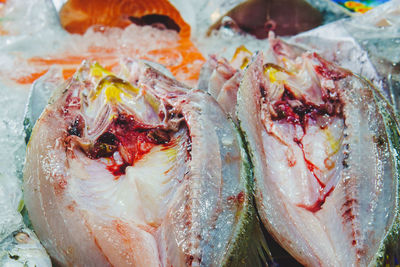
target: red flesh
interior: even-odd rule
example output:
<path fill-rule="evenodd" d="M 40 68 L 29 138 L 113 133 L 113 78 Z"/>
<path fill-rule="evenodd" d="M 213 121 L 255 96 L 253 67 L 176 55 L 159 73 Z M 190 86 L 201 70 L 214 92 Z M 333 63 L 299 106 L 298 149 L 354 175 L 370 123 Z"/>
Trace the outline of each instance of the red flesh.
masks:
<path fill-rule="evenodd" d="M 124 174 L 127 167 L 132 165 L 136 162 L 144 157 L 151 149 L 157 145 L 161 145 L 167 148 L 171 146 L 171 140 L 167 131 L 140 123 L 131 115 L 120 113 L 112 122 L 108 128 L 94 143 L 91 149 L 85 151 L 88 157 L 92 159 L 107 158 L 111 161 L 111 164 L 107 165 L 107 168 L 117 179 Z M 83 126 L 78 122 L 82 121 L 78 118 L 76 118 L 68 129 L 69 135 L 81 136 Z M 122 163 L 116 161 L 113 154 L 118 151 L 122 157 Z"/>

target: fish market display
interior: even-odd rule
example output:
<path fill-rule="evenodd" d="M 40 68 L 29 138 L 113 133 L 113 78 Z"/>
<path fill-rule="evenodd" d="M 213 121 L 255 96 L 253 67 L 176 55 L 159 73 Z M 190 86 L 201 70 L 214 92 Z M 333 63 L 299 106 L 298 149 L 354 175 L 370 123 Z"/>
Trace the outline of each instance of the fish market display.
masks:
<path fill-rule="evenodd" d="M 384 264 L 388 258 L 394 266 L 394 253 L 398 252 L 397 244 L 399 239 L 399 182 L 398 172 L 399 126 L 392 108 L 371 84 L 347 70 L 341 68 L 323 59 L 316 53 L 307 53 L 280 40 L 271 38 L 269 51 L 263 56 L 261 52 L 247 69 L 238 92 L 238 121 L 246 137 L 254 168 L 256 205 L 263 222 L 274 238 L 301 263 L 307 266 L 372 266 Z"/>
<path fill-rule="evenodd" d="M 35 231 L 51 256 L 54 263 L 65 265 L 128 266 L 235 266 L 247 263 L 249 267 L 259 265 L 260 234 L 252 203 L 251 170 L 236 129 L 213 99 L 203 92 L 189 89 L 141 62 L 127 61 L 120 67 L 121 79 L 95 63 L 84 63 L 70 81 L 59 87 L 54 93 L 51 101 L 35 125 L 28 145 L 24 173 L 25 203 Z"/>
<path fill-rule="evenodd" d="M 399 107 L 399 84 L 400 0 L 380 1 L 286 0 L 79 0 L 0 0 L 0 212 L 0 266 L 127 266 L 298 266 L 286 250 L 305 266 L 352 266 L 397 265 L 400 258 L 398 243 L 398 125 L 394 110 Z M 274 34 L 286 36 L 288 44 L 274 38 Z"/>

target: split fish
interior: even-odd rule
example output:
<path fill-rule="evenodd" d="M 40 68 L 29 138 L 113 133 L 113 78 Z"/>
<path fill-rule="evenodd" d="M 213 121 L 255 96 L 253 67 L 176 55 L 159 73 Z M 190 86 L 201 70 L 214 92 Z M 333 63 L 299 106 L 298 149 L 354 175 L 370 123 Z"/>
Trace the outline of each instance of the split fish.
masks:
<path fill-rule="evenodd" d="M 252 200 L 252 173 L 239 133 L 212 97 L 198 90 L 192 90 L 141 62 L 127 61 L 120 69 L 121 75 L 117 76 L 95 63 L 84 63 L 68 82 L 62 84 L 54 93 L 49 104 L 35 124 L 27 148 L 24 176 L 25 203 L 35 231 L 50 255 L 54 263 L 63 265 L 130 266 L 241 266 L 258 266 L 262 264 L 260 231 Z"/>
<path fill-rule="evenodd" d="M 399 124 L 393 108 L 376 88 L 364 79 L 324 59 L 316 53 L 307 52 L 271 37 L 269 51 L 264 55 L 260 52 L 246 70 L 238 91 L 237 119 L 246 139 L 254 168 L 256 207 L 264 224 L 276 241 L 304 266 L 382 266 L 389 260 L 392 265 L 398 256 L 399 210 Z"/>

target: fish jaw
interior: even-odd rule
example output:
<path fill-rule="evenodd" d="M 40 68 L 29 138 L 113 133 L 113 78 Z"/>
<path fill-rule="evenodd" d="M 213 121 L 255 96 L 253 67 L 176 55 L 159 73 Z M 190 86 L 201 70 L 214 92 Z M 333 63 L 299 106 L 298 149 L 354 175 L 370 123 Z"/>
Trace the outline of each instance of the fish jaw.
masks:
<path fill-rule="evenodd" d="M 50 104 L 36 123 L 28 145 L 24 179 L 24 187 L 27 206 L 34 227 L 55 262 L 61 265 L 74 265 L 85 264 L 129 266 L 197 266 L 222 265 L 229 256 L 234 246 L 238 246 L 237 234 L 243 231 L 241 226 L 253 223 L 245 211 L 251 207 L 248 171 L 243 171 L 242 152 L 235 129 L 216 102 L 209 96 L 199 91 L 191 91 L 176 81 L 166 77 L 145 64 L 129 61 L 126 66 L 123 80 L 94 64 L 84 63 L 66 87 L 55 92 Z"/>
<path fill-rule="evenodd" d="M 396 209 L 397 183 L 394 157 L 390 154 L 391 150 L 382 117 L 377 105 L 373 89 L 360 79 L 312 54 L 303 55 L 303 60 L 308 60 L 314 71 L 313 76 L 320 80 L 320 96 L 324 96 L 324 90 L 329 86 L 330 93 L 336 93 L 340 100 L 340 112 L 329 116 L 331 120 L 314 120 L 324 124 L 322 128 L 300 117 L 301 123 L 293 123 L 297 118 L 276 114 L 276 99 L 281 100 L 283 94 L 277 95 L 265 70 L 265 66 L 261 54 L 247 70 L 238 93 L 238 120 L 248 139 L 255 173 L 257 207 L 264 223 L 274 238 L 300 262 L 307 266 L 362 266 L 373 264 L 374 259 L 393 222 Z M 311 102 L 312 97 L 300 94 L 297 99 L 303 102 Z M 279 64 L 282 54 L 275 53 L 271 56 L 278 59 L 275 63 Z M 315 99 L 314 108 L 322 105 Z M 296 53 L 292 58 L 300 60 Z M 290 91 L 286 84 L 283 90 Z M 309 96 L 313 90 L 308 91 L 304 90 Z M 286 109 L 286 114 L 290 114 L 290 109 Z M 382 138 L 378 143 L 376 137 Z"/>

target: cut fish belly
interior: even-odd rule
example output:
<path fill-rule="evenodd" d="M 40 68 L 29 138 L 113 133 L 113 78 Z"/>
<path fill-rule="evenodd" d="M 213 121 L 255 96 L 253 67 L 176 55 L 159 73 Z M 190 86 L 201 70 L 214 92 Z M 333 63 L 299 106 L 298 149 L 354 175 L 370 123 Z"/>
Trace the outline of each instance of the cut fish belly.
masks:
<path fill-rule="evenodd" d="M 277 241 L 301 263 L 307 266 L 368 266 L 383 264 L 388 256 L 397 252 L 399 218 L 398 213 L 399 182 L 398 177 L 398 123 L 392 108 L 375 88 L 365 80 L 323 59 L 317 54 L 304 52 L 279 40 L 270 38 L 270 49 L 265 56 L 260 52 L 246 70 L 238 92 L 238 103 L 237 114 L 240 126 L 246 137 L 254 167 L 256 200 L 257 208 L 264 224 Z"/>
<path fill-rule="evenodd" d="M 24 177 L 25 202 L 35 230 L 55 263 L 65 266 L 82 266 L 86 265 L 107 266 L 235 266 L 246 262 L 252 266 L 260 265 L 257 220 L 252 202 L 251 170 L 238 133 L 216 102 L 208 95 L 200 91 L 191 90 L 174 80 L 165 76 L 144 63 L 127 60 L 121 68 L 121 79 L 95 63 L 84 63 L 69 82 L 54 92 L 51 102 L 36 123 L 28 145 Z"/>

